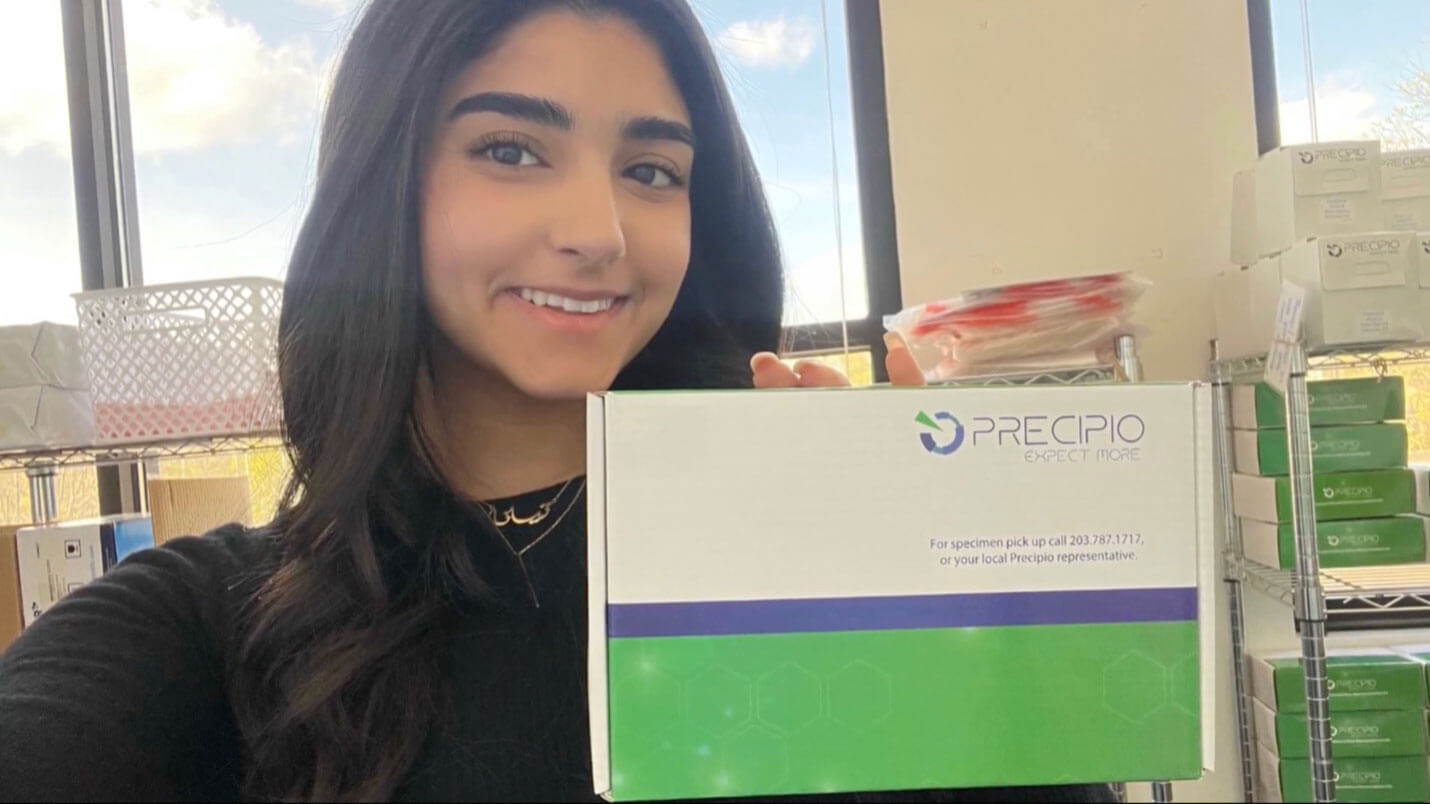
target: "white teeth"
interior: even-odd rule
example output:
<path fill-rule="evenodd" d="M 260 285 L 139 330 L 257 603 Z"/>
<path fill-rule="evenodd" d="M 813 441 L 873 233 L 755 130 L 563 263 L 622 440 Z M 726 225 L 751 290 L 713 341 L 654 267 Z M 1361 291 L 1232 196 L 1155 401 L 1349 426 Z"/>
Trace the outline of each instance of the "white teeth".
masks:
<path fill-rule="evenodd" d="M 519 288 L 518 295 L 523 299 L 537 306 L 547 306 L 562 310 L 569 313 L 592 314 L 602 312 L 611 309 L 617 299 L 611 298 L 585 301 L 564 297 L 556 294 L 525 288 Z"/>

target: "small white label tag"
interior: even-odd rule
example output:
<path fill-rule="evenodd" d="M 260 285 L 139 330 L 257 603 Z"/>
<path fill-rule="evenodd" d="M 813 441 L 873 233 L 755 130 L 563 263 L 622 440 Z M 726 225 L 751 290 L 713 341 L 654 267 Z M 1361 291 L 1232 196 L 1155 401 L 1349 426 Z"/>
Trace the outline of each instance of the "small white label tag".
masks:
<path fill-rule="evenodd" d="M 1371 338 L 1389 339 L 1391 332 L 1391 320 L 1389 311 L 1375 310 L 1362 311 L 1357 321 L 1359 335 Z"/>
<path fill-rule="evenodd" d="M 1265 366 L 1263 380 L 1284 395 L 1288 384 L 1293 351 L 1299 341 L 1306 292 L 1303 287 L 1287 280 L 1283 280 L 1279 298 L 1272 343 Z"/>
<path fill-rule="evenodd" d="M 1355 217 L 1354 202 L 1349 198 L 1341 196 L 1331 196 L 1324 200 L 1321 210 L 1321 222 L 1326 224 L 1341 223 L 1350 223 Z"/>

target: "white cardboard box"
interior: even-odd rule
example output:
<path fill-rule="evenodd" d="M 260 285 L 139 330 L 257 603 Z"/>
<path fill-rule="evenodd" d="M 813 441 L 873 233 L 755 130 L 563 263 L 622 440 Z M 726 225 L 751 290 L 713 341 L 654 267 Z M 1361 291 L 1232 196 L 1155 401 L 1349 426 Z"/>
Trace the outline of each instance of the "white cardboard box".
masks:
<path fill-rule="evenodd" d="M 130 515 L 105 517 L 21 528 L 15 535 L 24 623 L 27 627 L 66 595 L 90 582 L 133 553 L 153 546 L 153 533 L 148 515 Z"/>
<path fill-rule="evenodd" d="M 1277 254 L 1308 238 L 1380 230 L 1383 221 L 1380 203 L 1380 148 L 1378 140 L 1333 142 L 1284 146 L 1263 154 L 1256 165 L 1255 195 L 1257 211 L 1258 249 L 1261 255 Z"/>
<path fill-rule="evenodd" d="M 1260 263 L 1252 273 L 1252 311 L 1258 323 L 1252 325 L 1257 333 L 1268 332 L 1273 325 L 1282 278 L 1296 282 L 1307 290 L 1303 322 L 1305 342 L 1309 349 L 1327 346 L 1421 340 L 1424 335 L 1418 298 L 1418 264 L 1415 258 L 1416 235 L 1408 232 L 1373 232 L 1344 236 L 1320 237 L 1298 244 L 1282 255 L 1275 265 L 1279 270 L 1263 270 Z"/>
<path fill-rule="evenodd" d="M 82 390 L 90 387 L 80 347 L 77 327 L 47 322 L 35 324 L 0 327 L 0 389 L 35 386 L 51 386 L 63 389 Z"/>
<path fill-rule="evenodd" d="M 1230 259 L 1233 265 L 1245 267 L 1254 263 L 1258 256 L 1257 230 L 1256 221 L 1255 174 L 1254 168 L 1236 172 L 1233 177 L 1230 227 L 1231 237 Z"/>
<path fill-rule="evenodd" d="M 1277 302 L 1276 296 L 1271 296 L 1265 282 L 1258 284 L 1254 279 L 1259 275 L 1273 274 L 1279 277 L 1279 256 L 1258 258 L 1251 267 L 1226 271 L 1213 276 L 1213 308 L 1220 358 L 1231 359 L 1266 353 L 1270 348 L 1273 332 L 1274 320 L 1258 313 L 1269 304 L 1273 313 Z M 1279 296 L 1279 284 L 1274 289 Z"/>
<path fill-rule="evenodd" d="M 617 800 L 1078 782 L 1110 778 L 1196 777 L 1214 756 L 1215 512 L 1208 388 L 1200 383 L 1070 387 L 816 390 L 601 394 L 589 397 L 588 420 L 591 744 L 596 792 Z M 956 729 L 969 755 L 954 763 L 918 722 Z M 667 708 L 683 679 L 690 708 Z"/>
<path fill-rule="evenodd" d="M 0 450 L 84 446 L 95 442 L 94 416 L 89 391 L 59 389 L 51 386 L 30 386 L 4 389 L 0 389 Z"/>
<path fill-rule="evenodd" d="M 1386 230 L 1406 230 L 1419 231 L 1430 230 L 1430 149 L 1383 152 L 1381 162 L 1382 228 Z"/>

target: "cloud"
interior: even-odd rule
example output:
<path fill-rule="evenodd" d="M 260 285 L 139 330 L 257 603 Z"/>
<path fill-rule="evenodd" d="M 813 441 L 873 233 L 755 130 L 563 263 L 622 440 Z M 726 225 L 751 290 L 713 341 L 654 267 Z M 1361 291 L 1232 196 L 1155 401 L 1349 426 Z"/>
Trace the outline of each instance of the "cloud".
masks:
<path fill-rule="evenodd" d="M 797 67 L 813 54 L 816 42 L 816 28 L 812 21 L 803 18 L 791 20 L 781 17 L 773 20 L 739 21 L 727 27 L 718 37 L 719 42 L 744 64 L 753 67 Z"/>
<path fill-rule="evenodd" d="M 1376 139 L 1371 128 L 1380 118 L 1379 100 L 1374 92 L 1366 89 L 1354 73 L 1338 73 L 1330 76 L 1316 88 L 1316 113 L 1318 125 L 1318 140 L 1323 141 L 1362 139 Z M 1288 144 L 1311 142 L 1310 111 L 1308 102 L 1305 98 L 1279 104 L 1281 141 Z"/>
<path fill-rule="evenodd" d="M 68 154 L 69 138 L 66 104 L 66 83 L 59 3 L 15 3 L 5 9 L 6 24 L 0 27 L 0 75 L 4 75 L 6 91 L 0 94 L 0 153 L 13 154 L 38 145 L 47 145 L 64 154 Z"/>
<path fill-rule="evenodd" d="M 217 144 L 274 140 L 282 143 L 310 129 L 319 89 L 319 73 L 313 46 L 305 38 L 274 44 L 264 42 L 252 25 L 225 16 L 214 0 L 141 0 L 125 4 L 126 54 L 133 141 L 137 155 L 194 150 Z M 21 3 L 7 10 L 7 24 L 0 35 L 0 74 L 6 75 L 7 91 L 0 100 L 0 150 L 13 155 L 34 147 L 65 155 L 69 147 L 63 55 L 57 3 Z"/>
<path fill-rule="evenodd" d="M 346 14 L 361 6 L 365 0 L 296 0 L 301 5 L 336 14 Z"/>
<path fill-rule="evenodd" d="M 137 154 L 196 149 L 222 142 L 251 142 L 274 138 L 282 141 L 296 135 L 312 122 L 318 88 L 318 70 L 313 46 L 303 39 L 271 45 L 264 42 L 252 25 L 226 17 L 212 0 L 150 0 L 126 6 L 127 51 L 134 142 Z"/>
<path fill-rule="evenodd" d="M 786 301 L 785 324 L 798 325 L 838 321 L 844 318 L 861 319 L 868 315 L 868 302 L 863 261 L 857 241 L 852 248 L 845 248 L 842 263 L 840 251 L 832 247 L 802 256 L 796 255 L 790 260 L 786 280 Z M 844 294 L 841 298 L 839 277 L 842 265 L 844 276 Z"/>

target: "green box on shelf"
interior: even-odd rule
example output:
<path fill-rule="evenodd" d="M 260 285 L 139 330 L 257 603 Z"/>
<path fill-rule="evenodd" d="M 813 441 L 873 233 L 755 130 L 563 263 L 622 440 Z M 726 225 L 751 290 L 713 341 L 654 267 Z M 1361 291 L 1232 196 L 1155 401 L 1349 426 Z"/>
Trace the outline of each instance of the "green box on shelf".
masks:
<path fill-rule="evenodd" d="M 1359 649 L 1328 650 L 1326 661 L 1330 705 L 1333 711 L 1341 712 L 1396 709 L 1423 710 L 1427 703 L 1427 686 L 1423 665 L 1413 658 L 1388 649 Z M 1284 652 L 1249 657 L 1253 697 L 1277 712 L 1305 713 L 1306 709 L 1303 675 L 1298 652 Z"/>
<path fill-rule="evenodd" d="M 1426 711 L 1418 709 L 1332 712 L 1330 720 L 1334 758 L 1424 755 L 1430 747 L 1427 731 Z M 1273 749 L 1281 759 L 1299 759 L 1309 757 L 1309 740 L 1306 713 L 1275 712 L 1258 699 L 1254 705 L 1257 740 Z"/>
<path fill-rule="evenodd" d="M 1315 472 L 1330 473 L 1407 467 L 1408 445 L 1406 429 L 1402 423 L 1383 423 L 1311 427 L 1312 467 Z M 1236 471 L 1256 475 L 1289 475 L 1288 430 L 1265 429 L 1260 430 L 1237 430 L 1234 435 L 1234 447 Z"/>
<path fill-rule="evenodd" d="M 1372 518 L 1413 513 L 1416 509 L 1415 475 L 1408 469 L 1384 469 L 1364 471 L 1316 474 L 1312 479 L 1317 521 Z M 1292 496 L 1289 476 L 1265 477 L 1238 473 L 1233 476 L 1234 510 L 1238 516 L 1269 522 L 1290 522 L 1292 518 Z"/>
<path fill-rule="evenodd" d="M 1377 757 L 1343 757 L 1335 754 L 1334 767 L 1336 778 L 1336 801 L 1354 804 L 1360 802 L 1421 802 L 1430 800 L 1430 773 L 1425 756 Z M 1259 749 L 1261 777 L 1262 801 L 1312 802 L 1310 759 L 1278 759 L 1263 746 Z M 1268 790 L 1269 779 L 1278 782 L 1279 789 Z"/>
<path fill-rule="evenodd" d="M 1328 568 L 1372 566 L 1423 562 L 1427 560 L 1427 529 L 1430 519 L 1414 514 L 1366 519 L 1321 521 L 1317 523 L 1317 539 L 1320 567 Z M 1295 569 L 1295 544 L 1293 524 L 1289 522 L 1272 523 L 1242 518 L 1241 525 L 1243 552 L 1248 558 L 1270 567 L 1281 569 Z"/>
<path fill-rule="evenodd" d="M 1312 426 L 1397 421 L 1405 418 L 1405 395 L 1403 379 L 1397 375 L 1380 378 L 1361 378 L 1307 382 L 1310 422 Z M 1251 385 L 1237 385 L 1232 388 L 1232 420 L 1235 427 L 1244 429 L 1285 428 L 1284 400 L 1281 394 L 1264 382 Z"/>
<path fill-rule="evenodd" d="M 1400 645 L 1392 646 L 1391 649 L 1401 654 L 1420 662 L 1424 666 L 1426 674 L 1427 689 L 1430 689 L 1430 644 L 1413 644 L 1411 645 Z"/>

